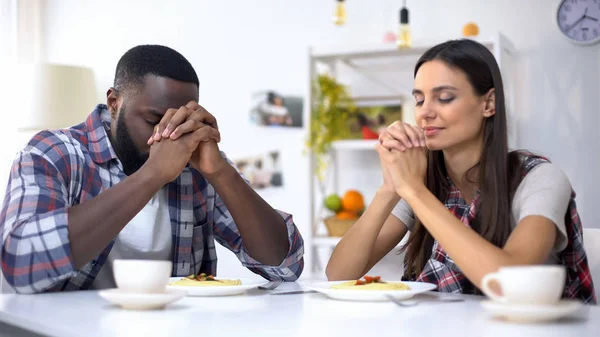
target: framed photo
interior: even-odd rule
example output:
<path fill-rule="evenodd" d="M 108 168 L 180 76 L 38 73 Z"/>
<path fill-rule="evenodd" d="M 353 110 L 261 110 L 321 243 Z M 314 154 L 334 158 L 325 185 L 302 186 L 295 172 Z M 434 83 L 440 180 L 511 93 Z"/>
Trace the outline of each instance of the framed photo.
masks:
<path fill-rule="evenodd" d="M 264 189 L 274 187 L 283 187 L 283 175 L 281 167 L 281 159 L 279 151 L 271 151 L 260 155 L 234 160 L 234 162 L 245 178 L 249 180 L 251 186 L 255 189 Z"/>
<path fill-rule="evenodd" d="M 368 104 L 364 103 L 357 106 L 355 111 L 349 114 L 349 117 L 347 122 L 348 132 L 344 138 L 351 139 L 378 139 L 378 136 L 382 129 L 386 127 L 395 121 L 399 120 L 403 120 L 403 111 L 401 103 L 399 102 L 372 103 Z"/>
<path fill-rule="evenodd" d="M 253 102 L 250 111 L 250 121 L 254 124 L 262 126 L 277 127 L 286 127 L 301 128 L 303 125 L 303 98 L 295 96 L 285 96 L 273 90 L 257 93 L 253 95 Z"/>

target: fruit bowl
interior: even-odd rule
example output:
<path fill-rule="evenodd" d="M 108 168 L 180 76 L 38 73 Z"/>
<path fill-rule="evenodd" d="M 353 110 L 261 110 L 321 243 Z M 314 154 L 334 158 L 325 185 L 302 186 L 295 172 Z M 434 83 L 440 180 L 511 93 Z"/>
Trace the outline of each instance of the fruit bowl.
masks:
<path fill-rule="evenodd" d="M 358 219 L 340 219 L 335 216 L 331 216 L 324 219 L 325 225 L 330 236 L 335 237 L 343 237 L 350 228 Z"/>

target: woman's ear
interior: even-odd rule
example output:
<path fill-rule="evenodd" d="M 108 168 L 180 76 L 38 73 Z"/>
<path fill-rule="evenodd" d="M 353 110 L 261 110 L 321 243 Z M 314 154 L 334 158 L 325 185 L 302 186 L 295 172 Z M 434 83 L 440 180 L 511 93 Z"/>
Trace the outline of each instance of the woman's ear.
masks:
<path fill-rule="evenodd" d="M 484 97 L 485 98 L 483 116 L 487 118 L 494 116 L 496 112 L 496 105 L 495 88 L 491 88 L 488 92 Z"/>

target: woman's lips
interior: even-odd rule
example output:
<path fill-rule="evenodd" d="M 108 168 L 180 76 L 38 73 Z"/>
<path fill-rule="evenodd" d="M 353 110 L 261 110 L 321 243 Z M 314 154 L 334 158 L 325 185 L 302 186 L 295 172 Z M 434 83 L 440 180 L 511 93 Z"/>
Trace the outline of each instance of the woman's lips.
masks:
<path fill-rule="evenodd" d="M 429 137 L 437 135 L 439 132 L 443 130 L 443 128 L 431 127 L 426 127 L 423 129 L 426 136 Z"/>

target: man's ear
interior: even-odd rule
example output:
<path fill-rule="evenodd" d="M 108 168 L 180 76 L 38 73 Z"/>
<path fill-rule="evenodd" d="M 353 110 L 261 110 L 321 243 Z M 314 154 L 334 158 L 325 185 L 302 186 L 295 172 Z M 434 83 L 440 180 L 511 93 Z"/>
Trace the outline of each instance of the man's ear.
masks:
<path fill-rule="evenodd" d="M 496 112 L 496 103 L 495 88 L 491 88 L 485 96 L 484 107 L 483 116 L 487 118 L 494 116 Z"/>
<path fill-rule="evenodd" d="M 116 120 L 117 118 L 118 113 L 119 109 L 119 94 L 117 90 L 112 87 L 107 90 L 106 96 L 107 94 L 107 106 L 112 118 Z"/>

